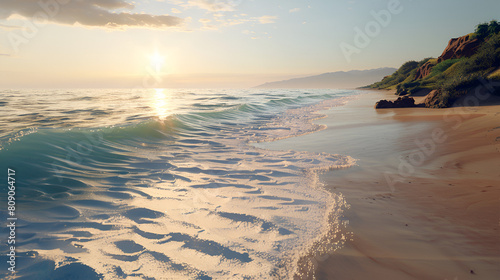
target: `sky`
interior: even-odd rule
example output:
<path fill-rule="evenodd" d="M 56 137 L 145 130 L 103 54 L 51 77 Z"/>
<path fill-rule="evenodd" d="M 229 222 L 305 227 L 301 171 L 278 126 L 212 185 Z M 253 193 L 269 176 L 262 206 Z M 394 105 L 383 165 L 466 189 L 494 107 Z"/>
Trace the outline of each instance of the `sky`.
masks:
<path fill-rule="evenodd" d="M 383 67 L 398 67 L 406 61 L 440 56 L 450 38 L 472 33 L 476 24 L 494 19 L 500 20 L 500 0 L 234 0 L 1 0 L 0 5 L 0 88 L 236 88 L 247 88 L 267 82 L 337 71 L 361 70 Z"/>

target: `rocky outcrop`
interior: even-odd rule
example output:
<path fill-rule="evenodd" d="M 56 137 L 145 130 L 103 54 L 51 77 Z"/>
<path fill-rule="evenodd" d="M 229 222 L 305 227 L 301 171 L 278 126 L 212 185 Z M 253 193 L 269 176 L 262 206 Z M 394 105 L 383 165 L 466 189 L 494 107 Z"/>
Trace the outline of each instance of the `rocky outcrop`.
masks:
<path fill-rule="evenodd" d="M 448 45 L 445 49 L 442 54 L 438 59 L 438 63 L 444 60 L 453 59 L 472 56 L 476 51 L 480 44 L 480 40 L 476 39 L 471 39 L 469 34 L 458 38 L 453 38 L 449 41 Z"/>
<path fill-rule="evenodd" d="M 396 100 L 394 101 L 382 100 L 376 103 L 375 105 L 375 109 L 397 108 L 401 108 L 416 107 L 415 101 L 412 97 L 404 96 L 405 97 L 400 97 Z"/>
<path fill-rule="evenodd" d="M 426 108 L 438 108 L 440 103 L 439 98 L 438 98 L 441 93 L 439 90 L 432 90 L 426 97 L 424 101 L 424 104 Z"/>
<path fill-rule="evenodd" d="M 451 39 L 442 54 L 438 57 L 437 62 L 433 61 L 428 61 L 419 68 L 417 70 L 415 77 L 416 80 L 422 79 L 426 77 L 430 74 L 432 69 L 436 64 L 449 59 L 455 59 L 465 57 L 469 57 L 473 55 L 477 50 L 481 42 L 477 39 L 471 39 L 469 34 L 461 37 Z"/>
<path fill-rule="evenodd" d="M 419 68 L 417 70 L 415 78 L 416 80 L 425 78 L 427 76 L 431 73 L 432 67 L 436 64 L 431 61 L 428 61 L 425 63 Z"/>

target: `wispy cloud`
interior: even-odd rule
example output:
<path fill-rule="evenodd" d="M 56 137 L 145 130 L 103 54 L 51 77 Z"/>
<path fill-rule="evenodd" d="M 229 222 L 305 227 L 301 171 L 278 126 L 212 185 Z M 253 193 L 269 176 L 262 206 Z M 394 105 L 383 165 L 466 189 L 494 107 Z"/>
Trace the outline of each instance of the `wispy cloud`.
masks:
<path fill-rule="evenodd" d="M 192 7 L 196 7 L 210 11 L 214 12 L 225 11 L 235 11 L 236 6 L 236 2 L 233 0 L 188 0 L 187 5 Z"/>
<path fill-rule="evenodd" d="M 10 54 L 8 54 L 0 53 L 0 56 L 10 56 Z"/>
<path fill-rule="evenodd" d="M 21 29 L 24 27 L 16 26 L 8 25 L 0 24 L 0 28 L 3 29 Z"/>
<path fill-rule="evenodd" d="M 182 24 L 184 20 L 176 16 L 164 15 L 156 15 L 141 13 L 133 13 L 122 10 L 134 10 L 134 5 L 124 0 L 88 0 L 84 1 L 70 1 L 65 4 L 60 4 L 57 8 L 51 7 L 49 16 L 49 20 L 56 23 L 72 25 L 78 23 L 85 26 L 118 28 L 129 27 L 136 27 L 157 28 L 178 26 Z M 0 19 L 6 19 L 15 14 L 28 18 L 32 17 L 37 13 L 47 13 L 39 3 L 59 3 L 56 1 L 20 0 L 2 0 L 0 7 Z"/>
<path fill-rule="evenodd" d="M 247 14 L 243 13 L 238 13 L 237 9 L 242 0 L 166 0 L 170 3 L 185 10 L 194 8 L 208 11 L 210 13 L 203 16 L 205 17 L 198 20 L 202 25 L 202 29 L 207 29 L 216 30 L 222 27 L 232 26 L 247 23 L 253 24 L 254 23 L 266 24 L 275 23 L 278 18 L 277 16 L 266 15 L 258 17 L 251 17 Z M 211 18 L 210 23 L 206 17 Z"/>
<path fill-rule="evenodd" d="M 213 24 L 212 25 L 212 21 L 211 19 L 201 18 L 203 19 L 199 19 L 199 22 L 203 24 L 203 29 L 205 29 L 216 30 L 217 28 L 218 27 Z"/>
<path fill-rule="evenodd" d="M 178 14 L 183 12 L 181 11 L 176 8 L 172 8 L 171 11 L 173 13 L 175 13 Z"/>
<path fill-rule="evenodd" d="M 258 21 L 262 24 L 266 24 L 275 23 L 275 22 L 278 17 L 276 16 L 264 15 L 266 16 L 262 16 L 258 18 Z"/>
<path fill-rule="evenodd" d="M 294 9 L 290 9 L 289 12 L 291 13 L 295 13 L 300 11 L 302 9 L 298 8 L 292 8 Z"/>
<path fill-rule="evenodd" d="M 213 25 L 209 26 L 212 27 L 209 29 L 217 29 L 218 27 L 239 25 L 246 23 L 255 23 L 266 24 L 275 23 L 276 19 L 278 19 L 278 17 L 277 16 L 273 16 L 267 15 L 259 17 L 250 17 L 248 18 L 240 17 L 236 15 L 231 18 L 227 18 L 220 16 L 216 14 L 213 21 L 215 23 L 217 23 L 217 26 Z M 203 19 L 199 21 L 201 22 Z"/>

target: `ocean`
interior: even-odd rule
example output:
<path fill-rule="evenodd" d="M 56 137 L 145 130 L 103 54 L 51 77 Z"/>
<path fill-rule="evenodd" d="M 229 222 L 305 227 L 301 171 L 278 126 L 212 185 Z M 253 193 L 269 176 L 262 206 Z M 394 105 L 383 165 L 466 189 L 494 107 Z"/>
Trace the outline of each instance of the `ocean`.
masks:
<path fill-rule="evenodd" d="M 317 132 L 325 127 L 313 123 L 323 115 L 319 111 L 343 105 L 361 92 L 353 90 L 232 90 L 136 89 L 132 90 L 86 89 L 72 90 L 2 90 L 0 102 L 0 175 L 2 185 L 0 217 L 7 224 L 8 218 L 15 218 L 15 273 L 2 268 L 0 278 L 8 279 L 289 279 L 307 272 L 312 264 L 304 264 L 304 257 L 342 245 L 345 236 L 332 233 L 332 223 L 341 224 L 342 210 L 347 207 L 342 195 L 326 191 L 318 177 L 321 172 L 355 165 L 355 160 L 347 155 L 337 155 L 290 150 L 274 151 L 257 148 L 253 143 L 272 141 Z M 12 251 L 6 240 L 13 233 L 5 225 L 1 230 L 0 260 L 4 268 Z M 15 171 L 15 194 L 8 193 L 8 169 Z M 15 197 L 15 213 L 8 212 L 8 196 Z"/>

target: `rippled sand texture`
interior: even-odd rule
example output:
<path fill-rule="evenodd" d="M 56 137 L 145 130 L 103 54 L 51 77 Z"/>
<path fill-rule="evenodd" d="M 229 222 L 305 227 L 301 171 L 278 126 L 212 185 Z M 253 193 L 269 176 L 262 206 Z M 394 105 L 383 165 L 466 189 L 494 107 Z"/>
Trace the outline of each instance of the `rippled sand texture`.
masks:
<path fill-rule="evenodd" d="M 69 104 L 81 102 L 82 109 L 43 107 L 44 102 L 37 102 L 32 109 L 41 113 L 22 114 L 19 107 L 13 106 L 14 115 L 2 116 L 4 126 L 16 120 L 24 122 L 24 126 L 16 127 L 17 132 L 9 134 L 2 130 L 1 168 L 14 167 L 18 175 L 18 250 L 19 276 L 36 276 L 42 279 L 64 279 L 73 274 L 81 274 L 93 280 L 101 274 L 106 279 L 271 279 L 275 277 L 289 278 L 295 273 L 300 256 L 311 250 L 322 250 L 318 245 L 329 233 L 327 223 L 333 217 L 339 217 L 345 205 L 343 199 L 324 190 L 318 180 L 318 172 L 354 165 L 354 160 L 348 156 L 292 151 L 272 151 L 256 148 L 247 143 L 274 140 L 313 132 L 323 128 L 311 124 L 311 120 L 321 117 L 313 112 L 345 103 L 346 92 L 317 92 L 304 100 L 305 93 L 253 92 L 265 97 L 245 98 L 246 92 L 229 93 L 211 92 L 202 95 L 165 93 L 156 91 L 152 100 L 143 92 L 121 95 L 135 101 L 133 106 L 119 102 L 117 93 L 100 100 L 97 94 L 81 99 L 69 98 Z M 190 105 L 199 111 L 189 111 Z"/>

